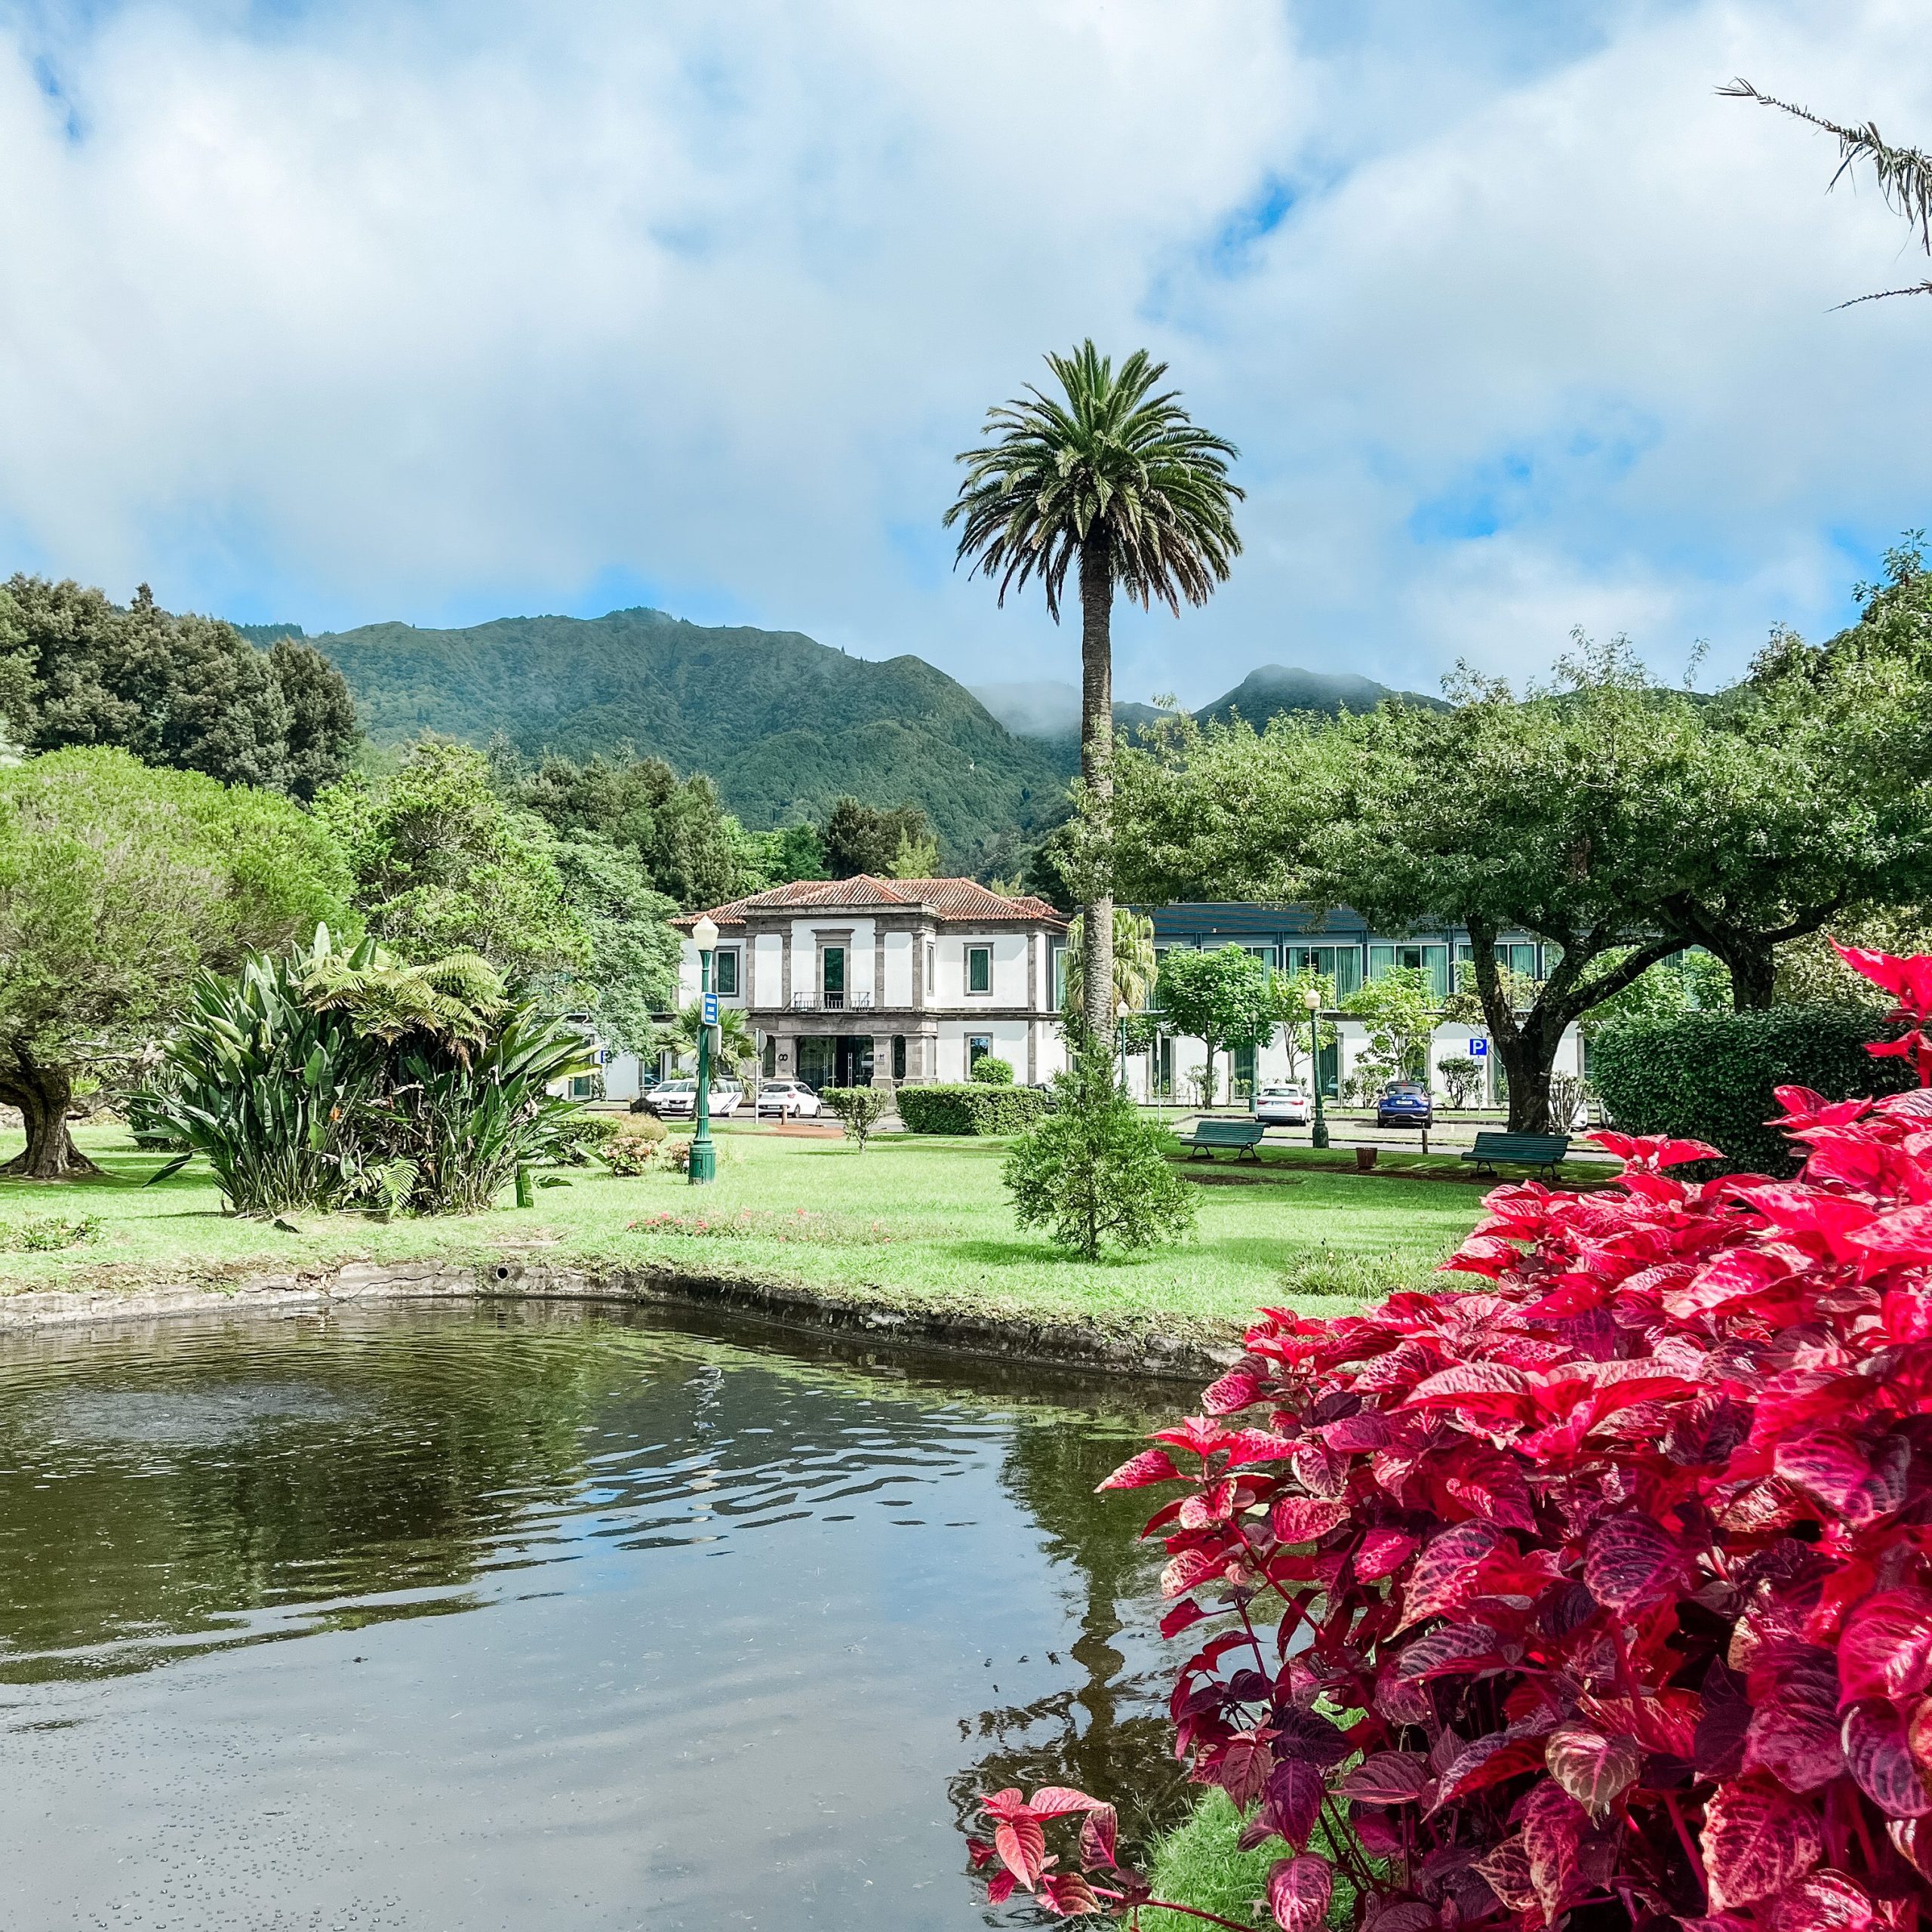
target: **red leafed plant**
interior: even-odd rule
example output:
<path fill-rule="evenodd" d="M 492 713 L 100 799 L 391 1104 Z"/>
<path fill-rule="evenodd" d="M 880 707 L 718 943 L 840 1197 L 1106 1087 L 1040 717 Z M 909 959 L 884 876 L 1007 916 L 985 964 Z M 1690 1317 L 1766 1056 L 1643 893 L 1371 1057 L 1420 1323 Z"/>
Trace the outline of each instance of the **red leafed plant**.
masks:
<path fill-rule="evenodd" d="M 1620 1924 L 1690 1932 L 1909 1932 L 1932 1900 L 1932 1090 L 1870 1103 L 1781 1088 L 1784 1128 L 1810 1151 L 1798 1180 L 1737 1176 L 1687 1186 L 1664 1171 L 1713 1153 L 1697 1142 L 1596 1136 L 1626 1164 L 1620 1183 L 1588 1195 L 1505 1186 L 1447 1268 L 1475 1279 L 1457 1289 L 1399 1294 L 1369 1314 L 1326 1322 L 1265 1310 L 1238 1364 L 1205 1392 L 1202 1414 L 1161 1432 L 1103 1487 L 1185 1486 L 1147 1526 L 1166 1540 L 1164 1635 L 1196 1635 L 1171 1695 L 1178 1755 L 1243 1814 L 1244 1847 L 1283 1843 L 1258 1908 L 1286 1932 L 1312 1932 L 1347 1899 L 1353 1923 L 1375 1932 Z M 995 1897 L 1023 1887 L 1054 1912 L 1138 1913 L 1148 1886 L 1117 1862 L 1112 1810 L 1077 1791 L 987 1798 Z M 1932 1015 L 1932 960 L 1847 952 L 1848 962 L 1897 995 L 1916 1053 Z M 1081 1816 L 1074 1863 L 1047 1850 L 1049 1823 Z M 1252 1615 L 1263 1593 L 1278 1600 L 1278 1623 Z"/>

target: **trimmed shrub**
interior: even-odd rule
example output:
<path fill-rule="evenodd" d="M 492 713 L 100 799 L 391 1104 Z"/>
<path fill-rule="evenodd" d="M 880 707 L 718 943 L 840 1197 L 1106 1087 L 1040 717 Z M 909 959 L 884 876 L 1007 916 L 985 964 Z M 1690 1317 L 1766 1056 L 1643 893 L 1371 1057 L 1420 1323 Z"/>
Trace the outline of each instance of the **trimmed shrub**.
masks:
<path fill-rule="evenodd" d="M 888 1096 L 883 1090 L 869 1085 L 854 1088 L 828 1088 L 821 1091 L 820 1098 L 829 1109 L 841 1121 L 846 1137 L 855 1142 L 862 1152 L 872 1131 L 888 1109 Z"/>
<path fill-rule="evenodd" d="M 1014 1070 L 1011 1063 L 1002 1058 L 989 1054 L 982 1056 L 974 1065 L 970 1077 L 973 1081 L 989 1085 L 1011 1086 L 1014 1081 Z"/>
<path fill-rule="evenodd" d="M 1267 1310 L 1232 1368 L 1101 1487 L 1179 1487 L 1146 1527 L 1165 1542 L 1164 1636 L 1191 1632 L 1171 1699 L 1179 1758 L 1241 1815 L 1239 1850 L 1279 1846 L 1251 1910 L 1211 1917 L 1235 1932 L 1266 1913 L 1281 1932 L 1315 1932 L 1339 1920 L 1371 1932 L 1596 1932 L 1678 1925 L 1690 1932 L 1906 1932 L 1932 1903 L 1932 1088 L 1871 1101 L 1783 1088 L 1780 1126 L 1807 1154 L 1801 1180 L 1681 1181 L 1668 1171 L 1715 1155 L 1706 1143 L 1604 1133 L 1595 1137 L 1627 1164 L 1618 1185 L 1586 1195 L 1522 1183 L 1493 1191 L 1487 1217 L 1447 1265 L 1471 1284 L 1396 1294 L 1368 1314 L 1331 1321 Z M 1152 1888 L 1119 1858 L 1113 1807 L 1075 1789 L 1051 1786 L 983 1798 L 991 1835 L 971 1847 L 995 1906 L 1023 1889 L 1054 1914 L 1137 1913 Z M 1932 1080 L 1932 959 L 1854 954 L 1849 961 L 1899 995 L 1912 1031 L 1875 1049 Z M 1270 1641 L 1249 1607 L 1264 1594 L 1281 1607 Z"/>
<path fill-rule="evenodd" d="M 1018 1086 L 1003 1088 L 970 1082 L 901 1088 L 897 1097 L 898 1112 L 907 1130 L 914 1134 L 955 1135 L 1000 1135 L 1026 1131 L 1048 1110 L 1048 1097 L 1039 1090 Z"/>
<path fill-rule="evenodd" d="M 1875 1008 L 1849 1007 L 1783 1007 L 1746 1012 L 1695 1011 L 1668 1019 L 1629 1020 L 1607 1027 L 1591 1044 L 1591 1082 L 1610 1121 L 1624 1133 L 1701 1139 L 1721 1150 L 1724 1158 L 1706 1172 L 1743 1171 L 1786 1178 L 1796 1171 L 1799 1160 L 1786 1136 L 1769 1123 L 1780 1112 L 1774 1091 L 1780 1085 L 1804 1086 L 1832 1100 L 1900 1091 L 1913 1081 L 1910 1067 L 1900 1060 L 1870 1057 L 1867 1044 L 1891 1039 L 1894 1031 Z"/>
<path fill-rule="evenodd" d="M 648 1115 L 626 1116 L 620 1121 L 620 1131 L 597 1150 L 597 1156 L 612 1174 L 620 1177 L 635 1177 L 645 1173 L 655 1163 L 667 1131 L 663 1122 Z"/>

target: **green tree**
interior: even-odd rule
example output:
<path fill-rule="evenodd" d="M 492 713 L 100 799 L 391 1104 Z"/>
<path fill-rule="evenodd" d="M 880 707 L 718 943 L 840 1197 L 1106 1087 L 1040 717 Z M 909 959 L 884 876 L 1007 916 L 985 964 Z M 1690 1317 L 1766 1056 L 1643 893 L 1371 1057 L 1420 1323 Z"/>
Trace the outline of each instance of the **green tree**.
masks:
<path fill-rule="evenodd" d="M 940 861 L 936 835 L 924 808 L 909 801 L 891 810 L 870 806 L 848 795 L 838 800 L 829 815 L 821 835 L 827 877 L 841 879 L 863 875 L 881 878 L 934 876 Z"/>
<path fill-rule="evenodd" d="M 1132 1251 L 1181 1238 L 1195 1226 L 1195 1201 L 1192 1189 L 1166 1159 L 1166 1131 L 1141 1113 L 1117 1085 L 1112 1053 L 1104 1038 L 1091 1037 L 1076 1051 L 1071 1068 L 1056 1078 L 1057 1109 L 1016 1140 L 1003 1166 L 1003 1177 L 1022 1227 L 1044 1226 L 1056 1241 L 1094 1261 L 1109 1243 Z"/>
<path fill-rule="evenodd" d="M 317 815 L 339 835 L 355 877 L 355 897 L 374 937 L 406 955 L 423 959 L 468 951 L 480 954 L 512 982 L 586 968 L 592 944 L 585 920 L 567 899 L 551 832 L 540 818 L 512 810 L 492 788 L 486 755 L 470 748 L 425 739 L 414 747 L 395 776 L 378 785 L 355 777 L 332 788 L 317 801 Z"/>
<path fill-rule="evenodd" d="M 828 1087 L 822 1091 L 821 1097 L 826 1106 L 841 1123 L 845 1137 L 854 1142 L 862 1154 L 872 1133 L 886 1111 L 889 1097 L 884 1089 L 869 1085 L 854 1088 Z"/>
<path fill-rule="evenodd" d="M 1701 712 L 1687 812 L 1697 835 L 1678 850 L 1656 907 L 1658 920 L 1724 962 L 1739 1010 L 1766 1008 L 1774 1001 L 1778 947 L 1889 907 L 1919 903 L 1932 895 L 1932 577 L 1914 537 L 1887 552 L 1881 582 L 1863 588 L 1860 621 L 1820 648 L 1780 630 L 1743 681 L 1718 695 Z"/>
<path fill-rule="evenodd" d="M 1276 1017 L 1281 1028 L 1289 1079 L 1300 1078 L 1300 1056 L 1308 1047 L 1310 1017 L 1306 996 L 1312 992 L 1321 1002 L 1315 1018 L 1315 1044 L 1319 1050 L 1333 1049 L 1340 1038 L 1334 1022 L 1321 1016 L 1334 1007 L 1336 995 L 1331 977 L 1306 968 L 1292 974 L 1275 974 L 1272 982 Z M 1317 1076 L 1317 1069 L 1311 1064 L 1309 1075 L 1311 1083 Z"/>
<path fill-rule="evenodd" d="M 1847 174 L 1855 175 L 1860 163 L 1869 165 L 1886 205 L 1904 217 L 1926 254 L 1932 254 L 1932 155 L 1916 149 L 1894 146 L 1883 140 L 1874 122 L 1854 128 L 1828 120 L 1803 107 L 1761 93 L 1748 81 L 1739 78 L 1718 91 L 1723 95 L 1748 99 L 1789 115 L 1833 136 L 1838 144 L 1839 162 L 1829 186 Z M 1843 306 L 1901 294 L 1932 294 L 1932 279 L 1853 299 Z"/>
<path fill-rule="evenodd" d="M 681 780 L 663 758 L 640 758 L 627 749 L 578 762 L 555 752 L 546 755 L 533 771 L 526 771 L 513 749 L 505 742 L 492 744 L 492 780 L 504 797 L 537 814 L 558 835 L 588 832 L 635 851 L 652 887 L 687 910 L 721 905 L 769 883 L 749 866 L 744 829 L 722 808 L 715 784 L 702 774 Z"/>
<path fill-rule="evenodd" d="M 1389 702 L 1368 715 L 1277 717 L 1260 734 L 1241 721 L 1180 731 L 1124 759 L 1120 812 L 1143 895 L 1175 896 L 1174 889 L 1354 907 L 1383 931 L 1461 924 L 1469 932 L 1483 1016 L 1508 1080 L 1512 1129 L 1540 1132 L 1547 1118 L 1547 1083 L 1564 1029 L 1684 942 L 1662 927 L 1659 903 L 1685 850 L 1702 835 L 1696 778 L 1703 726 L 1687 696 L 1652 689 L 1620 639 L 1600 648 L 1581 638 L 1549 688 L 1518 699 L 1505 686 L 1464 676 L 1449 709 Z M 1551 941 L 1556 962 L 1525 1009 L 1495 955 L 1497 940 L 1516 930 Z"/>
<path fill-rule="evenodd" d="M 675 1000 L 681 940 L 669 922 L 676 909 L 672 901 L 653 889 L 635 851 L 588 833 L 574 832 L 556 841 L 554 855 L 565 900 L 588 931 L 588 958 L 574 980 L 559 976 L 550 989 L 552 1004 L 584 1008 L 600 1040 L 620 1050 L 643 1054 L 651 1051 L 657 1014 L 669 1011 Z"/>
<path fill-rule="evenodd" d="M 1174 947 L 1161 958 L 1156 985 L 1156 998 L 1165 1030 L 1202 1040 L 1207 1051 L 1205 1104 L 1211 1105 L 1215 1083 L 1214 1057 L 1217 1049 L 1258 1048 L 1269 1042 L 1281 1018 L 1269 970 L 1256 957 L 1235 946 L 1208 951 Z"/>
<path fill-rule="evenodd" d="M 1130 908 L 1117 906 L 1113 910 L 1112 999 L 1109 1012 L 1117 1014 L 1118 1006 L 1124 1002 L 1131 1013 L 1139 1013 L 1149 1004 L 1153 995 L 1158 968 L 1152 921 Z M 1077 915 L 1069 926 L 1065 954 L 1065 985 L 1061 1006 L 1063 1019 L 1077 1024 L 1081 1016 L 1084 966 L 1084 919 Z"/>
<path fill-rule="evenodd" d="M 1369 1078 L 1429 1080 L 1429 1053 L 1433 1031 L 1439 1017 L 1429 974 L 1420 969 L 1394 968 L 1362 985 L 1343 1002 L 1343 1010 L 1364 1021 L 1373 1069 Z"/>
<path fill-rule="evenodd" d="M 1076 563 L 1081 614 L 1081 777 L 1090 838 L 1078 883 L 1093 943 L 1083 962 L 1082 1014 L 1087 1029 L 1109 1038 L 1113 1018 L 1111 834 L 1108 808 L 1112 791 L 1111 613 L 1116 589 L 1147 608 L 1158 600 L 1178 617 L 1181 603 L 1203 605 L 1240 550 L 1232 508 L 1244 494 L 1228 478 L 1235 446 L 1195 425 L 1172 391 L 1156 391 L 1167 368 L 1136 350 L 1116 370 L 1089 340 L 1071 355 L 1046 357 L 1063 396 L 1052 398 L 1038 389 L 988 412 L 986 443 L 959 456 L 967 473 L 944 522 L 960 526 L 958 557 L 998 583 L 998 601 L 1038 576 L 1052 618 L 1058 621 L 1068 572 Z"/>
<path fill-rule="evenodd" d="M 72 749 L 0 771 L 0 1100 L 21 1109 L 28 1144 L 9 1171 L 45 1180 L 89 1168 L 64 1124 L 77 1078 L 122 1061 L 167 1023 L 198 973 L 230 969 L 251 950 L 282 946 L 322 921 L 343 921 L 352 881 L 328 827 L 275 793 L 223 785 L 198 774 L 152 769 L 122 750 Z"/>
<path fill-rule="evenodd" d="M 761 1044 L 756 1031 L 749 1027 L 740 1009 L 721 1007 L 713 1040 L 713 1078 L 724 1077 L 734 1069 L 738 1078 L 754 1089 L 758 1075 Z M 656 1048 L 694 1058 L 703 1027 L 701 1001 L 694 1001 L 678 1010 L 672 1019 L 657 1029 L 652 1043 Z"/>
<path fill-rule="evenodd" d="M 256 650 L 224 621 L 164 611 L 143 584 L 130 607 L 115 606 L 100 590 L 16 574 L 8 583 L 0 627 L 0 701 L 12 734 L 26 748 L 40 752 L 73 746 L 119 746 L 150 764 L 201 771 L 226 783 L 244 783 L 310 798 L 346 771 L 359 735 L 352 702 L 340 673 L 310 645 L 285 638 L 266 651 Z"/>
<path fill-rule="evenodd" d="M 726 820 L 734 842 L 740 875 L 734 896 L 747 894 L 796 881 L 822 879 L 828 875 L 823 841 L 817 827 L 808 823 L 795 824 L 767 831 L 748 831 L 734 817 Z"/>

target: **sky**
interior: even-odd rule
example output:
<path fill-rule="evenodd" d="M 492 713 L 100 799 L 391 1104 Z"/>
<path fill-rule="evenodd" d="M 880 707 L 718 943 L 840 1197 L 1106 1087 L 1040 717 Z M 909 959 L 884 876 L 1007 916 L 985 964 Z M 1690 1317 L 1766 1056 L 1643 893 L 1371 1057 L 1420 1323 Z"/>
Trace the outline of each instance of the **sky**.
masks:
<path fill-rule="evenodd" d="M 1205 702 L 1264 662 L 1353 672 L 1428 691 L 1460 660 L 1517 679 L 1545 670 L 1572 629 L 1627 635 L 1660 676 L 1735 675 L 1775 624 L 1828 635 L 1901 533 L 1932 522 L 1932 297 L 1834 306 L 1929 272 L 1868 180 L 1832 191 L 1829 138 L 1715 89 L 1734 75 L 1909 145 L 1932 146 L 1929 0 L 626 0 L 0 4 L 0 555 L 20 568 L 250 621 L 439 625 L 647 604 L 695 620 L 795 629 L 870 658 L 913 651 L 969 682 L 1075 676 L 1078 630 L 957 569 L 940 520 L 986 408 L 1044 375 L 1041 355 L 1081 340 L 1158 355 L 1196 417 L 1241 447 L 1242 557 L 1207 609 L 1116 618 L 1116 695 Z"/>

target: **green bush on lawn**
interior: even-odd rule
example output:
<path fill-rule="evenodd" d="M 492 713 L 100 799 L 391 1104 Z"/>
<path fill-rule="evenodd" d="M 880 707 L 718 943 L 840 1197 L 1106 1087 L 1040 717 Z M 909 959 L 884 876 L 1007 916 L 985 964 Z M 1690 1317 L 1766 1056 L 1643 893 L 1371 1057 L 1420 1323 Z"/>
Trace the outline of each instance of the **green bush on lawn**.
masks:
<path fill-rule="evenodd" d="M 897 1097 L 899 1114 L 907 1130 L 912 1134 L 954 1135 L 999 1135 L 1023 1132 L 1032 1127 L 1047 1110 L 1047 1096 L 1037 1090 L 1021 1087 L 1005 1087 L 973 1082 L 901 1088 Z"/>
<path fill-rule="evenodd" d="M 1810 1088 L 1832 1100 L 1901 1091 L 1915 1081 L 1909 1060 L 1871 1057 L 1866 1045 L 1894 1037 L 1894 1030 L 1870 1008 L 1792 1006 L 1742 1012 L 1697 1011 L 1668 1019 L 1629 1020 L 1609 1026 L 1592 1043 L 1590 1077 L 1612 1124 L 1626 1133 L 1684 1136 L 1706 1141 L 1723 1150 L 1722 1170 L 1789 1176 L 1800 1164 L 1786 1137 L 1764 1124 L 1781 1111 L 1773 1090 L 1781 1084 Z"/>

